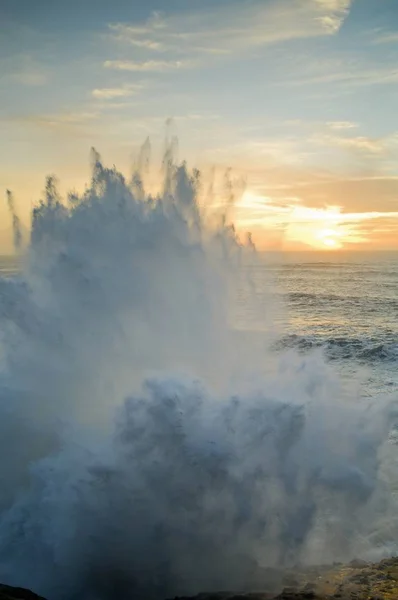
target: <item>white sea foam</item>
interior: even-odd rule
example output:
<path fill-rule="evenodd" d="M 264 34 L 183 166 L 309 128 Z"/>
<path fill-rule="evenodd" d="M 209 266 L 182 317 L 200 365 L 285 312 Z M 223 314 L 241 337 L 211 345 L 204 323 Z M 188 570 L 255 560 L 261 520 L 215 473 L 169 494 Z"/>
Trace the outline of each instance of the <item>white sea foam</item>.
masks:
<path fill-rule="evenodd" d="M 397 527 L 393 490 L 397 474 L 387 440 L 396 412 L 393 402 L 364 403 L 343 386 L 319 354 L 304 358 L 293 351 L 272 352 L 272 333 L 261 353 L 250 345 L 250 339 L 233 332 L 229 318 L 231 295 L 246 276 L 242 265 L 248 255 L 257 260 L 252 247 L 242 247 L 228 221 L 205 218 L 198 202 L 200 174 L 174 164 L 170 147 L 166 153 L 164 190 L 157 198 L 146 195 L 139 171 L 128 183 L 118 171 L 105 169 L 95 153 L 91 185 L 83 195 L 61 203 L 52 180 L 48 180 L 45 199 L 33 212 L 31 239 L 22 255 L 22 269 L 17 279 L 0 280 L 0 322 L 3 359 L 0 376 L 0 581 L 29 587 L 51 599 L 159 598 L 216 589 L 236 589 L 253 584 L 258 566 L 285 566 L 293 563 L 324 562 L 396 551 Z M 20 227 L 12 197 L 8 195 L 17 246 L 21 246 Z M 137 165 L 146 165 L 147 147 Z"/>

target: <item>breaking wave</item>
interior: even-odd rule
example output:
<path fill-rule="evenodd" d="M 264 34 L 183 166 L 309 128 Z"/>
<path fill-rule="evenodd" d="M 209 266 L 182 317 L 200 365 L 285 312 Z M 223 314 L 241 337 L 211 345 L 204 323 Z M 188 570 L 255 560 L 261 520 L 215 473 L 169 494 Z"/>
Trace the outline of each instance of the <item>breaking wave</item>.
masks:
<path fill-rule="evenodd" d="M 246 274 L 241 268 L 247 253 L 259 261 L 251 244 L 243 246 L 225 215 L 217 218 L 201 208 L 200 195 L 205 193 L 199 173 L 175 163 L 169 146 L 164 164 L 162 192 L 155 196 L 146 193 L 141 169 L 128 181 L 115 169 L 106 169 L 94 153 L 92 181 L 83 195 L 73 194 L 63 203 L 52 179 L 48 178 L 44 200 L 33 210 L 31 237 L 22 254 L 19 277 L 0 281 L 1 370 L 0 375 L 0 581 L 31 588 L 52 600 L 131 598 L 160 598 L 209 590 L 264 586 L 264 568 L 374 556 L 397 551 L 396 471 L 390 434 L 397 417 L 396 404 L 388 400 L 364 401 L 354 389 L 346 388 L 319 354 L 304 357 L 290 349 L 275 355 L 271 304 L 262 308 L 269 313 L 270 333 L 261 351 L 232 329 L 230 303 Z M 24 247 L 12 196 L 8 195 L 16 244 Z M 247 279 L 247 291 L 255 296 L 254 283 Z M 147 145 L 138 164 L 146 165 Z"/>
<path fill-rule="evenodd" d="M 328 359 L 337 359 L 342 360 L 349 359 L 353 359 L 365 364 L 381 362 L 394 362 L 398 360 L 398 340 L 384 343 L 379 340 L 364 338 L 362 339 L 350 337 L 334 338 L 326 338 L 323 336 L 309 335 L 311 336 L 302 336 L 295 334 L 291 334 L 283 337 L 275 343 L 274 347 L 278 350 L 286 348 L 296 348 L 302 351 L 306 351 L 314 349 L 322 349 Z"/>

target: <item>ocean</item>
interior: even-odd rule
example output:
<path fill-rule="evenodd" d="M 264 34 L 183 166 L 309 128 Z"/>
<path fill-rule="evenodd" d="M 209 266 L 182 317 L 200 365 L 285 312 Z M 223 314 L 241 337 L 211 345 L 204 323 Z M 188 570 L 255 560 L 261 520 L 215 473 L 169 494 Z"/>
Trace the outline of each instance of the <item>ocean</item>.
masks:
<path fill-rule="evenodd" d="M 315 251 L 298 253 L 263 254 L 263 260 L 248 267 L 257 287 L 257 293 L 260 299 L 254 312 L 243 291 L 239 314 L 241 326 L 251 331 L 260 331 L 269 325 L 263 318 L 269 297 L 264 291 L 272 284 L 275 302 L 283 307 L 283 313 L 279 320 L 277 348 L 295 348 L 304 354 L 319 349 L 328 361 L 333 361 L 343 376 L 361 378 L 362 394 L 374 395 L 397 391 L 398 381 L 398 302 L 397 298 L 398 274 L 398 253 L 374 252 Z"/>
<path fill-rule="evenodd" d="M 266 317 L 270 299 L 269 286 L 273 287 L 273 302 L 283 307 L 283 314 L 279 316 L 278 337 L 274 345 L 275 351 L 293 347 L 304 354 L 316 350 L 321 351 L 327 360 L 335 362 L 343 377 L 361 377 L 362 394 L 374 395 L 398 391 L 398 252 L 375 252 L 317 251 L 311 252 L 259 253 L 258 260 L 249 262 L 245 269 L 256 287 L 256 302 L 251 298 L 244 281 L 233 311 L 234 317 L 231 326 L 257 335 L 257 339 L 270 326 Z M 18 261 L 12 256 L 2 256 L 0 260 L 0 277 L 15 277 L 18 272 Z"/>
<path fill-rule="evenodd" d="M 4 278 L 5 277 L 15 276 L 18 272 L 19 268 L 18 263 L 18 259 L 13 256 L 0 256 L 0 276 Z"/>
<path fill-rule="evenodd" d="M 92 181 L 81 197 L 73 195 L 66 204 L 59 202 L 53 179 L 47 182 L 46 197 L 33 213 L 31 238 L 18 264 L 10 257 L 0 262 L 0 582 L 29 588 L 52 600 L 161 599 L 213 590 L 241 590 L 264 584 L 264 569 L 389 556 L 398 552 L 397 385 L 397 260 L 394 254 L 307 253 L 302 255 L 264 254 L 240 243 L 226 218 L 207 218 L 198 201 L 198 175 L 171 161 L 167 153 L 164 190 L 156 199 L 146 193 L 140 172 L 129 181 L 94 155 Z M 9 203 L 16 243 L 23 237 L 12 199 Z"/>

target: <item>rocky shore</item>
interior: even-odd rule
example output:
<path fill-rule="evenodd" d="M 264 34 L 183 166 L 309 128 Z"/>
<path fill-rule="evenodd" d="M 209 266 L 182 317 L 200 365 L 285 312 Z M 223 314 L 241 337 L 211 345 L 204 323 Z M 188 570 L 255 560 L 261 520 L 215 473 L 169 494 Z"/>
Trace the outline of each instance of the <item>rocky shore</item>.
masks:
<path fill-rule="evenodd" d="M 347 565 L 334 565 L 330 567 L 316 567 L 300 571 L 293 570 L 278 574 L 274 573 L 272 585 L 273 589 L 255 592 L 230 593 L 228 592 L 204 593 L 192 598 L 181 598 L 177 600 L 329 600 L 333 599 L 348 600 L 398 600 L 398 558 L 390 558 L 374 564 L 367 563 L 359 560 L 353 561 Z M 45 600 L 31 591 L 0 584 L 0 600 Z M 114 600 L 125 600 L 120 597 Z M 280 587 L 277 592 L 275 586 Z"/>
<path fill-rule="evenodd" d="M 6 585 L 0 584 L 0 600 L 44 600 L 43 598 L 32 592 L 32 591 L 17 587 L 13 587 Z"/>
<path fill-rule="evenodd" d="M 348 600 L 398 600 L 398 558 L 390 558 L 374 564 L 356 560 L 347 565 L 340 564 L 327 567 L 316 567 L 300 571 L 289 571 L 280 576 L 279 591 L 268 591 L 252 593 L 230 594 L 232 593 L 201 594 L 195 600 L 329 600 L 333 599 Z M 187 598 L 178 600 L 193 600 Z"/>

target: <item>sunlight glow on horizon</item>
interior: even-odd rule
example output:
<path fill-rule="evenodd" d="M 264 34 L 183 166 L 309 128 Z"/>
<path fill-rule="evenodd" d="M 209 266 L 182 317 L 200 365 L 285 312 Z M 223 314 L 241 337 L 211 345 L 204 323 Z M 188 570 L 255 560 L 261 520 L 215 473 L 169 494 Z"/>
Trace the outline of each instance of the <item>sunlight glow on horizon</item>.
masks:
<path fill-rule="evenodd" d="M 322 246 L 332 249 L 339 249 L 343 247 L 341 240 L 341 234 L 338 230 L 330 229 L 323 229 L 318 232 L 316 236 L 319 240 Z"/>
<path fill-rule="evenodd" d="M 323 208 L 312 208 L 297 204 L 292 204 L 287 200 L 285 204 L 277 203 L 270 197 L 261 196 L 247 190 L 235 206 L 236 225 L 241 231 L 255 229 L 258 233 L 259 245 L 267 247 L 267 236 L 262 237 L 260 232 L 262 227 L 269 232 L 279 229 L 284 247 L 295 249 L 297 245 L 305 247 L 309 250 L 346 250 L 354 247 L 358 249 L 369 249 L 370 238 L 361 230 L 362 224 L 386 220 L 390 217 L 398 218 L 398 212 L 388 214 L 376 211 L 353 213 L 344 212 L 341 206 L 330 206 Z"/>

